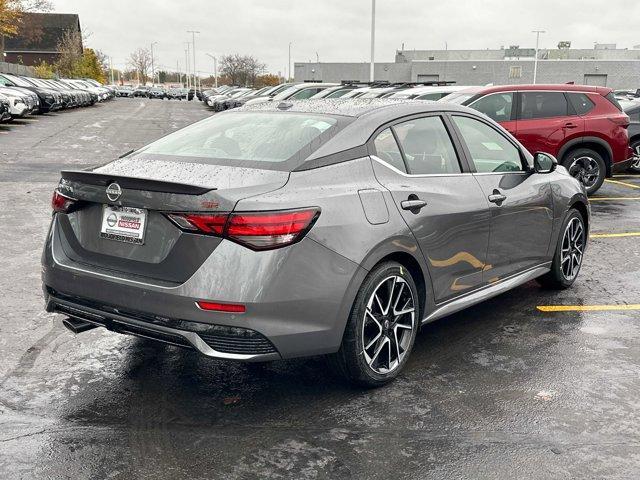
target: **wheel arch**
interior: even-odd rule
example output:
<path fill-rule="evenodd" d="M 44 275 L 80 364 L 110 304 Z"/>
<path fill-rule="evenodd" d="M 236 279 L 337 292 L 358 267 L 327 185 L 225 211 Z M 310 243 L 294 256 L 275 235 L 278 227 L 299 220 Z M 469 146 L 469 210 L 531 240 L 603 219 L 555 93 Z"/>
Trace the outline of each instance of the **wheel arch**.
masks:
<path fill-rule="evenodd" d="M 577 149 L 584 148 L 592 149 L 601 155 L 604 160 L 606 168 L 606 176 L 609 177 L 612 175 L 611 169 L 612 165 L 613 153 L 609 144 L 604 140 L 598 137 L 588 136 L 575 138 L 569 141 L 561 148 L 558 155 L 561 164 L 564 162 L 568 154 Z"/>
<path fill-rule="evenodd" d="M 588 234 L 590 226 L 590 221 L 589 210 L 587 205 L 582 198 L 573 198 L 570 205 L 570 209 L 576 209 L 582 216 L 585 224 L 585 228 Z"/>

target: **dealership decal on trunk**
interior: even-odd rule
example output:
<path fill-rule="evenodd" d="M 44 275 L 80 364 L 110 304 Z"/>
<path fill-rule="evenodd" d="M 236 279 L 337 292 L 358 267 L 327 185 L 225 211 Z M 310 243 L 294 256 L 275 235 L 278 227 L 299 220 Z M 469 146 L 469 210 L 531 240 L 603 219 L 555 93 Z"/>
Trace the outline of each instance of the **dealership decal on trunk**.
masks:
<path fill-rule="evenodd" d="M 117 207 L 105 205 L 103 208 L 102 222 L 100 234 L 102 238 L 141 245 L 144 241 L 144 234 L 147 212 L 143 209 L 127 207 Z"/>

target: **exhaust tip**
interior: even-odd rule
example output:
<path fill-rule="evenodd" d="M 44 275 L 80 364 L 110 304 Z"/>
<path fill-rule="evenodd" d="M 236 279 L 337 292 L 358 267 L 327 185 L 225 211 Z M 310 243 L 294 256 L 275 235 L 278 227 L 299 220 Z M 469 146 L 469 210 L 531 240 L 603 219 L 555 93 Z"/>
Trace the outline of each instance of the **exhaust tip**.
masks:
<path fill-rule="evenodd" d="M 78 334 L 92 329 L 97 327 L 97 325 L 81 320 L 74 318 L 69 317 L 62 320 L 63 325 L 69 330 L 75 334 Z"/>

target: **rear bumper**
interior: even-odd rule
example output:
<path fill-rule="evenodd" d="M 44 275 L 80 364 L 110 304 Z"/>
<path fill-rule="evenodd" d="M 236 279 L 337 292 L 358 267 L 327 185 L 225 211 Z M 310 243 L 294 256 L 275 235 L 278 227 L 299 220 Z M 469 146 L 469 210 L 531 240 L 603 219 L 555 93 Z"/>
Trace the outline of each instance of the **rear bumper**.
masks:
<path fill-rule="evenodd" d="M 183 284 L 159 284 L 149 279 L 101 269 L 73 261 L 67 257 L 62 249 L 55 217 L 42 255 L 42 278 L 48 309 L 71 315 L 55 306 L 70 302 L 72 308 L 88 307 L 102 311 L 95 313 L 105 318 L 101 325 L 116 331 L 132 327 L 159 330 L 186 340 L 189 346 L 208 356 L 245 361 L 259 361 L 276 358 L 290 358 L 325 354 L 338 351 L 349 313 L 358 288 L 367 273 L 363 268 L 310 239 L 306 239 L 292 246 L 272 251 L 254 252 L 224 239 L 192 276 Z M 230 327 L 254 331 L 273 344 L 276 355 L 256 356 L 256 351 L 248 358 L 220 356 L 213 347 L 211 351 L 190 333 L 200 330 L 192 325 L 202 328 Z M 204 300 L 245 305 L 247 311 L 242 314 L 202 311 L 196 305 L 197 300 Z M 92 318 L 76 317 L 91 322 Z M 188 328 L 177 322 L 187 322 Z M 161 325 L 158 319 L 168 321 Z"/>
<path fill-rule="evenodd" d="M 154 319 L 150 317 L 145 319 L 131 312 L 124 313 L 115 308 L 98 304 L 75 297 L 70 297 L 46 288 L 45 293 L 47 311 L 58 313 L 102 327 L 114 332 L 147 338 L 182 347 L 194 349 L 206 356 L 213 358 L 246 362 L 261 362 L 281 359 L 273 344 L 261 335 L 249 330 L 229 329 L 222 331 L 220 327 L 208 327 L 198 323 L 173 320 L 173 326 L 167 326 L 172 320 L 164 318 Z M 175 328 L 176 324 L 183 328 Z"/>
<path fill-rule="evenodd" d="M 638 161 L 638 156 L 635 155 L 630 158 L 613 164 L 611 168 L 612 173 L 618 173 L 625 172 L 634 162 Z"/>

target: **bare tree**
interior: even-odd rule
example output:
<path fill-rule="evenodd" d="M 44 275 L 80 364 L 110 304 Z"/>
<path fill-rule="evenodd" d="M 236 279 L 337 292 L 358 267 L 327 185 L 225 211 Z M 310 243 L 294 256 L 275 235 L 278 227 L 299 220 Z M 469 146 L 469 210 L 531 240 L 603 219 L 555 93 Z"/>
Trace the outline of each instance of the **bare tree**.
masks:
<path fill-rule="evenodd" d="M 150 69 L 151 69 L 152 60 L 150 50 L 142 48 L 139 48 L 131 54 L 129 60 L 129 64 L 134 71 L 137 72 L 138 77 L 141 84 L 146 85 Z"/>
<path fill-rule="evenodd" d="M 76 67 L 81 60 L 83 51 L 82 44 L 82 36 L 77 30 L 66 29 L 58 42 L 57 49 L 60 54 L 56 63 L 56 68 L 61 76 L 74 76 Z"/>
<path fill-rule="evenodd" d="M 221 58 L 220 65 L 220 74 L 227 77 L 232 84 L 237 85 L 254 85 L 257 77 L 265 71 L 265 64 L 258 61 L 254 56 L 242 55 L 237 54 L 226 55 Z"/>

